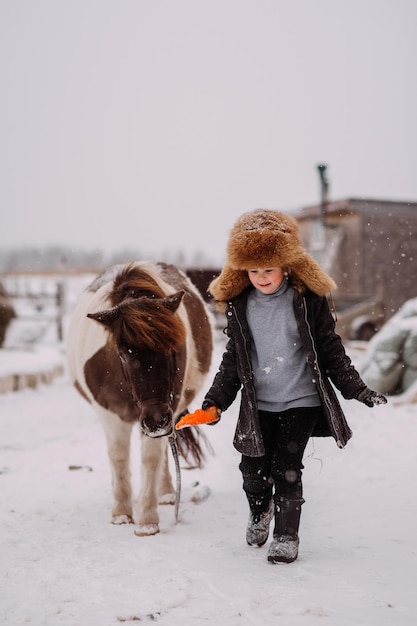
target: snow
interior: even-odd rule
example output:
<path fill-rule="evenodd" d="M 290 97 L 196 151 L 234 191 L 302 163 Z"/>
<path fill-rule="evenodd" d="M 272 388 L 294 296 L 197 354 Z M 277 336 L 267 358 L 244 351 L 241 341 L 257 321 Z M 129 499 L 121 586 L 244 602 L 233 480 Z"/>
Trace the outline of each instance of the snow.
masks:
<path fill-rule="evenodd" d="M 245 534 L 248 512 L 238 468 L 239 456 L 231 444 L 239 406 L 237 401 L 223 416 L 218 426 L 203 427 L 214 449 L 203 469 L 182 470 L 182 496 L 177 524 L 173 506 L 160 506 L 161 533 L 152 537 L 135 537 L 133 525 L 110 525 L 112 497 L 110 471 L 102 429 L 90 406 L 76 393 L 65 374 L 49 385 L 0 395 L 0 476 L 2 500 L 1 517 L 0 624 L 56 626 L 115 626 L 122 623 L 158 621 L 169 626 L 191 626 L 215 622 L 223 626 L 264 624 L 354 626 L 415 625 L 417 616 L 417 596 L 415 592 L 417 503 L 415 493 L 417 423 L 415 406 L 393 401 L 372 410 L 356 401 L 342 401 L 355 436 L 342 452 L 331 439 L 311 439 L 304 462 L 304 503 L 300 533 L 300 557 L 295 563 L 273 565 L 266 561 L 267 545 L 257 550 L 246 545 Z M 63 349 L 60 345 L 40 347 L 41 358 L 64 361 Z M 136 493 L 138 484 L 138 439 L 133 438 L 132 470 Z M 218 331 L 212 373 L 216 370 L 225 341 Z M 28 355 L 16 351 L 13 367 L 26 367 Z M 8 351 L 0 350 L 0 372 L 9 368 Z"/>
<path fill-rule="evenodd" d="M 46 346 L 33 346 L 29 349 L 21 350 L 17 350 L 10 348 L 6 348 L 0 351 L 0 378 L 17 373 L 22 374 L 30 374 L 39 371 L 47 370 L 56 367 L 62 366 L 63 362 L 63 351 L 60 347 Z"/>

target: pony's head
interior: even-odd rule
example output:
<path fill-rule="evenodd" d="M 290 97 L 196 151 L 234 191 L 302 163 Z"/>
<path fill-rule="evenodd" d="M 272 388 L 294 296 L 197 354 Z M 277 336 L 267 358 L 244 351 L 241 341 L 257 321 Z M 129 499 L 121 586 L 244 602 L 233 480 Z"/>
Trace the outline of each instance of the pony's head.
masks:
<path fill-rule="evenodd" d="M 117 351 L 124 379 L 130 391 L 135 408 L 135 413 L 144 433 L 152 438 L 170 434 L 173 428 L 173 416 L 180 398 L 185 366 L 185 352 L 186 330 L 177 310 L 184 295 L 182 290 L 167 296 L 157 293 L 138 295 L 144 291 L 126 290 L 125 299 L 110 308 L 86 316 L 104 326 L 109 332 L 108 348 Z"/>

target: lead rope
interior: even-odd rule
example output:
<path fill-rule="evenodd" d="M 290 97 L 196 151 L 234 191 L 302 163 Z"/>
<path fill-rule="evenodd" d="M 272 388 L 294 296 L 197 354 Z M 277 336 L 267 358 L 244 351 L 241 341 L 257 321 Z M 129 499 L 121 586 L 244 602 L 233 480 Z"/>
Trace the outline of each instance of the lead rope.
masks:
<path fill-rule="evenodd" d="M 175 432 L 168 436 L 169 441 L 172 453 L 174 460 L 176 472 L 176 489 L 175 512 L 175 522 L 178 523 L 179 508 L 181 496 L 181 473 L 180 469 L 178 449 L 176 441 L 176 436 Z"/>

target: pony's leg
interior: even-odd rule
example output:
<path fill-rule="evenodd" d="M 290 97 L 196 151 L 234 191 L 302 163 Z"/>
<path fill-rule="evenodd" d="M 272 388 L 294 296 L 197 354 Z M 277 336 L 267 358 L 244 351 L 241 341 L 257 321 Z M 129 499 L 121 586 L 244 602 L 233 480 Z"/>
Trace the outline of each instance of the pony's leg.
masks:
<path fill-rule="evenodd" d="M 111 522 L 117 524 L 133 523 L 131 482 L 130 477 L 130 440 L 132 428 L 132 424 L 124 422 L 116 415 L 108 411 L 100 410 L 100 416 L 106 437 L 108 454 L 111 466 L 114 503 Z"/>
<path fill-rule="evenodd" d="M 159 504 L 175 504 L 176 500 L 176 494 L 175 489 L 172 482 L 171 474 L 169 468 L 168 456 L 169 450 L 167 445 L 164 454 L 162 469 L 159 488 Z"/>
<path fill-rule="evenodd" d="M 159 533 L 159 517 L 157 509 L 158 503 L 158 492 L 163 464 L 164 455 L 167 443 L 166 437 L 152 438 L 142 435 L 141 456 L 141 484 L 139 497 L 138 516 L 138 524 L 135 530 L 135 534 L 142 536 L 153 535 Z"/>

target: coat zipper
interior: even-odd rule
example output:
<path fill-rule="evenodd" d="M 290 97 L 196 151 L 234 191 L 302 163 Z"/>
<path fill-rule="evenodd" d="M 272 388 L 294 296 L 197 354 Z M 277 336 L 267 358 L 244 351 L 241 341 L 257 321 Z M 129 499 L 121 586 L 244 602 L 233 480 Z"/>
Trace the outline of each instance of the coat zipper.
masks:
<path fill-rule="evenodd" d="M 340 438 L 340 430 L 336 420 L 335 419 L 331 403 L 323 383 L 322 376 L 318 361 L 318 356 L 315 344 L 315 341 L 313 336 L 308 318 L 307 310 L 307 306 L 305 298 L 303 297 L 304 318 L 308 331 L 311 342 L 312 347 L 314 354 L 314 362 L 315 370 L 317 374 L 318 378 L 318 383 L 321 389 L 324 401 L 327 407 L 328 414 L 330 418 L 333 429 L 337 436 L 336 443 L 339 448 L 343 448 L 344 446 Z"/>
<path fill-rule="evenodd" d="M 252 375 L 252 371 L 251 360 L 248 352 L 247 345 L 247 340 L 243 331 L 242 325 L 239 316 L 237 312 L 236 307 L 233 306 L 233 310 L 235 315 L 235 317 L 239 326 L 240 333 L 244 343 L 244 347 L 245 355 L 247 360 L 248 370 L 251 378 L 253 377 Z"/>

